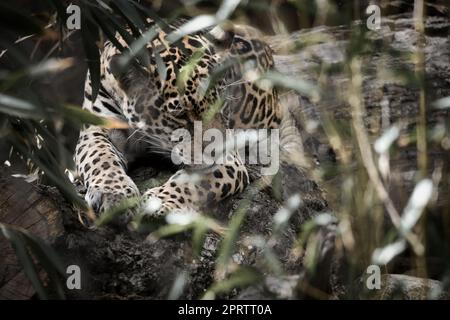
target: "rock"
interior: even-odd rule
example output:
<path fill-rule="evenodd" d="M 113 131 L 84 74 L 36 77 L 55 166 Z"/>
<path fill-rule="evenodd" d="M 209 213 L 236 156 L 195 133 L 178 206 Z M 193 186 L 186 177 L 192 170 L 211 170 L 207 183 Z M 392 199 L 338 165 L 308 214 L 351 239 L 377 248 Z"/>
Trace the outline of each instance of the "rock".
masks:
<path fill-rule="evenodd" d="M 388 299 L 403 300 L 413 300 L 436 299 L 450 299 L 450 294 L 443 291 L 444 286 L 440 281 L 415 277 L 406 275 L 396 274 L 385 274 L 381 276 L 380 289 L 368 290 L 365 285 L 365 280 L 361 279 L 358 287 L 360 298 L 367 299 L 384 300 Z"/>

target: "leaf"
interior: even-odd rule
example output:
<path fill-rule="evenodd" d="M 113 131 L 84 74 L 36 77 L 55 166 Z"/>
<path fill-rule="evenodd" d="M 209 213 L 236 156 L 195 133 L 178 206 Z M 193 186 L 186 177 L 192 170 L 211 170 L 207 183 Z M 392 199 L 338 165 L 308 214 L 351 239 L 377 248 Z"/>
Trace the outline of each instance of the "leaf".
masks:
<path fill-rule="evenodd" d="M 206 124 L 210 123 L 210 122 L 221 109 L 225 102 L 224 99 L 223 99 L 219 97 L 213 104 L 209 105 L 207 109 L 204 113 L 202 119 L 203 123 Z"/>
<path fill-rule="evenodd" d="M 433 190 L 433 184 L 432 180 L 428 179 L 424 179 L 418 183 L 415 187 L 406 207 L 405 208 L 401 217 L 401 227 L 403 232 L 407 232 L 411 230 L 416 224 L 432 196 Z"/>
<path fill-rule="evenodd" d="M 209 76 L 201 80 L 201 84 L 199 90 L 201 99 L 203 99 L 209 91 L 212 88 L 216 85 L 218 81 L 221 81 L 226 74 L 235 64 L 239 63 L 238 59 L 232 57 L 227 58 L 221 63 L 213 68 Z M 223 100 L 224 100 L 224 97 L 219 97 Z"/>
<path fill-rule="evenodd" d="M 164 82 L 166 81 L 167 75 L 167 69 L 165 64 L 158 52 L 157 53 L 156 51 L 154 56 L 157 67 L 158 75 L 159 73 L 159 78 L 163 81 L 163 85 L 162 85 L 164 88 Z"/>
<path fill-rule="evenodd" d="M 27 157 L 42 170 L 44 171 L 46 175 L 49 179 L 52 184 L 55 185 L 65 198 L 72 202 L 75 205 L 82 209 L 87 209 L 85 201 L 80 198 L 68 178 L 60 169 L 59 165 L 51 155 L 52 154 L 47 153 L 46 161 L 43 161 L 38 153 L 29 152 L 22 144 L 16 141 L 12 140 L 11 143 L 18 152 Z M 48 163 L 50 159 L 51 164 L 49 167 Z"/>
<path fill-rule="evenodd" d="M 300 208 L 303 204 L 302 197 L 298 194 L 294 194 L 286 200 L 285 205 L 277 211 L 273 217 L 273 227 L 274 233 L 277 233 L 284 229 L 287 225 L 289 220 L 294 212 Z M 280 186 L 281 189 L 281 183 Z"/>
<path fill-rule="evenodd" d="M 132 198 L 127 198 L 121 201 L 118 205 L 111 208 L 101 214 L 99 218 L 95 221 L 95 225 L 98 226 L 102 226 L 107 224 L 113 221 L 114 219 L 115 218 L 138 205 L 140 200 L 137 196 Z"/>
<path fill-rule="evenodd" d="M 155 25 L 150 28 L 143 33 L 138 39 L 132 42 L 130 46 L 130 50 L 124 53 L 120 59 L 120 63 L 123 67 L 128 65 L 137 55 L 141 53 L 144 48 L 145 50 L 147 46 L 158 34 L 157 26 Z"/>
<path fill-rule="evenodd" d="M 217 261 L 217 270 L 226 270 L 229 262 L 232 256 L 239 232 L 240 227 L 243 222 L 246 215 L 246 207 L 242 206 L 234 215 L 231 220 L 229 224 L 229 229 L 226 234 L 222 242 L 221 247 Z"/>
<path fill-rule="evenodd" d="M 51 265 L 61 276 L 65 276 L 65 270 L 63 265 L 59 257 L 52 247 L 50 246 L 41 239 L 37 237 L 25 230 L 23 230 L 22 233 L 28 245 L 33 249 L 33 253 L 37 253 L 38 255 L 42 257 L 41 262 L 48 262 L 48 265 Z"/>
<path fill-rule="evenodd" d="M 124 49 L 121 43 L 117 40 L 116 35 L 116 31 L 120 33 L 120 34 L 124 31 L 120 32 L 115 29 L 121 28 L 123 27 L 118 24 L 116 25 L 111 22 L 111 20 L 107 20 L 107 19 L 101 11 L 97 11 L 93 9 L 92 11 L 92 15 L 96 22 L 112 44 L 122 52 L 124 51 Z"/>
<path fill-rule="evenodd" d="M 0 39 L 0 58 L 4 58 L 5 55 L 7 55 L 9 59 L 20 67 L 24 67 L 28 66 L 29 62 L 29 58 L 27 54 L 22 50 L 16 44 L 1 38 Z M 7 66 L 3 66 L 2 71 L 2 72 L 7 71 L 5 67 Z M 2 78 L 7 77 L 2 75 Z M 2 84 L 3 88 L 4 84 Z"/>
<path fill-rule="evenodd" d="M 318 227 L 323 227 L 328 225 L 332 223 L 337 223 L 337 219 L 331 214 L 329 213 L 322 213 L 318 215 L 313 219 L 308 221 L 307 221 L 302 225 L 300 235 L 299 233 L 298 240 L 298 246 L 302 247 L 306 245 L 309 239 L 313 234 L 314 231 L 318 229 Z"/>
<path fill-rule="evenodd" d="M 82 9 L 83 14 L 81 16 L 81 34 L 83 46 L 87 61 L 89 72 L 88 76 L 90 79 L 92 91 L 92 101 L 94 102 L 96 99 L 99 91 L 100 85 L 100 54 L 96 42 L 99 38 L 98 29 L 90 20 L 92 20 L 89 11 L 85 5 Z"/>
<path fill-rule="evenodd" d="M 50 73 L 55 73 L 60 72 L 74 65 L 75 60 L 72 58 L 66 58 L 60 59 L 52 58 L 47 60 L 46 60 L 39 63 L 30 67 L 27 72 L 30 76 L 35 77 L 46 75 Z"/>
<path fill-rule="evenodd" d="M 31 78 L 40 77 L 47 74 L 60 72 L 72 66 L 75 59 L 71 58 L 57 59 L 52 58 L 52 59 L 45 60 L 38 63 L 11 73 L 5 73 L 3 76 L 3 81 L 0 87 L 0 91 L 7 91 L 12 88 L 18 88 L 21 86 L 27 86 Z"/>
<path fill-rule="evenodd" d="M 185 36 L 200 31 L 218 24 L 222 22 L 228 18 L 236 8 L 242 0 L 224 0 L 215 15 L 200 15 L 190 20 L 183 25 L 178 28 L 167 36 L 167 41 L 171 44 L 176 42 Z"/>
<path fill-rule="evenodd" d="M 191 56 L 187 62 L 180 68 L 179 73 L 177 77 L 177 85 L 178 89 L 180 92 L 184 92 L 185 87 L 185 83 L 190 79 L 197 66 L 199 62 L 202 58 L 204 55 L 205 51 L 204 47 L 200 49 L 196 50 Z"/>
<path fill-rule="evenodd" d="M 251 268 L 245 267 L 240 267 L 227 278 L 223 281 L 213 284 L 202 297 L 202 300 L 210 300 L 215 299 L 217 295 L 227 293 L 236 288 L 241 288 L 260 282 L 263 278 L 261 274 L 255 270 Z"/>
<path fill-rule="evenodd" d="M 128 45 L 132 43 L 134 39 L 129 31 L 119 18 L 113 15 L 104 13 L 100 11 L 93 11 L 94 18 L 101 17 L 106 21 L 99 23 L 94 19 L 93 22 L 98 23 L 101 28 L 103 23 L 107 23 L 104 28 L 110 30 L 104 33 L 108 36 L 108 39 L 120 49 L 122 45 L 117 46 L 118 42 L 115 36 L 115 32 L 118 32 L 123 39 Z"/>
<path fill-rule="evenodd" d="M 182 294 L 187 283 L 189 276 L 189 274 L 185 271 L 184 271 L 177 275 L 177 276 L 170 291 L 168 296 L 168 300 L 177 300 Z"/>
<path fill-rule="evenodd" d="M 382 248 L 375 249 L 372 256 L 372 261 L 374 264 L 381 265 L 385 265 L 389 263 L 394 257 L 403 252 L 406 248 L 406 242 L 403 238 L 393 243 L 389 244 Z"/>
<path fill-rule="evenodd" d="M 65 299 L 64 289 L 61 282 L 61 277 L 65 277 L 65 273 L 64 268 L 58 256 L 54 250 L 41 239 L 33 235 L 24 229 L 5 225 L 0 223 L 0 226 L 5 236 L 11 241 L 14 247 L 14 242 L 21 247 L 29 254 L 29 249 L 36 259 L 46 272 L 49 278 L 51 286 L 52 286 L 59 299 Z M 44 288 L 41 281 L 32 257 L 30 256 L 31 261 L 20 260 L 22 267 L 32 283 L 33 286 L 41 298 L 46 299 L 48 298 L 48 289 Z M 31 262 L 36 275 L 30 274 L 33 270 L 26 271 L 24 263 L 28 263 Z M 22 253 L 16 251 L 17 256 L 22 255 Z M 39 284 L 35 282 L 39 280 Z M 42 288 L 38 287 L 42 284 Z M 42 292 L 37 290 L 45 290 Z"/>
<path fill-rule="evenodd" d="M 137 36 L 140 33 L 139 30 L 145 30 L 146 26 L 141 16 L 134 6 L 131 1 L 118 0 L 114 0 L 116 1 L 111 2 L 111 8 L 115 11 L 120 15 L 126 19 L 130 27 Z"/>
<path fill-rule="evenodd" d="M 142 12 L 143 15 L 149 17 L 164 30 L 169 30 L 170 28 L 169 24 L 165 21 L 168 19 L 162 19 L 155 11 L 151 9 L 151 7 L 143 5 L 134 0 L 130 0 L 131 3 L 133 3 L 134 7 Z M 176 9 L 171 15 L 175 14 L 175 16 L 178 16 L 177 11 Z"/>
<path fill-rule="evenodd" d="M 80 124 L 90 124 L 100 126 L 104 128 L 111 129 L 126 129 L 130 127 L 126 122 L 112 118 L 100 117 L 89 111 L 76 106 L 65 104 L 67 105 L 63 105 L 63 109 L 62 111 L 64 115 L 68 120 L 76 122 Z"/>
<path fill-rule="evenodd" d="M 273 178 L 271 182 L 272 192 L 273 197 L 274 197 L 277 201 L 282 202 L 283 198 L 282 191 L 283 193 L 282 182 L 282 176 L 281 171 L 278 171 Z"/>
<path fill-rule="evenodd" d="M 187 211 L 180 212 L 174 211 L 167 214 L 166 219 L 167 223 L 172 225 L 181 225 L 185 226 L 187 225 L 191 225 L 195 223 L 200 219 L 200 215 L 196 212 L 191 210 L 185 210 Z"/>
<path fill-rule="evenodd" d="M 169 44 L 173 44 L 185 36 L 215 25 L 218 21 L 215 16 L 209 15 L 199 15 L 178 28 L 167 36 L 166 38 Z"/>
<path fill-rule="evenodd" d="M 375 141 L 374 146 L 375 151 L 379 154 L 382 154 L 387 152 L 391 146 L 399 136 L 400 134 L 400 130 L 397 126 L 393 126 L 387 130 L 380 138 Z"/>
<path fill-rule="evenodd" d="M 281 263 L 273 249 L 273 242 L 274 236 L 267 240 L 262 235 L 257 235 L 255 236 L 251 236 L 245 239 L 245 244 L 257 248 L 258 252 L 262 253 L 266 264 L 270 269 L 274 273 L 278 275 L 282 275 L 283 269 Z"/>
<path fill-rule="evenodd" d="M 38 259 L 40 263 L 48 275 L 52 286 L 56 294 L 59 299 L 65 299 L 64 289 L 61 282 L 61 277 L 65 278 L 65 271 L 63 266 L 58 256 L 54 250 L 40 239 L 25 231 L 22 234 L 34 254 Z"/>
<path fill-rule="evenodd" d="M 117 0 L 113 2 L 112 1 L 111 6 L 115 12 L 116 12 L 126 20 L 133 34 L 135 39 L 140 38 L 142 33 L 147 29 L 146 25 L 143 20 L 141 16 L 137 10 L 134 6 L 132 2 L 128 1 L 121 0 Z M 150 62 L 149 54 L 147 50 L 140 50 L 137 52 L 133 52 L 138 59 L 141 65 L 145 66 L 149 66 Z M 131 41 L 127 43 L 131 46 Z"/>
<path fill-rule="evenodd" d="M 153 242 L 154 241 L 167 237 L 182 233 L 191 229 L 192 229 L 193 225 L 180 225 L 174 224 L 172 225 L 166 225 L 161 227 L 156 231 L 152 233 L 147 237 L 147 241 Z"/>
<path fill-rule="evenodd" d="M 261 81 L 268 80 L 274 85 L 284 88 L 294 90 L 300 94 L 305 95 L 309 97 L 319 94 L 319 88 L 307 81 L 302 79 L 289 76 L 276 72 L 271 71 L 266 73 L 258 82 L 257 80 L 257 85 L 261 85 Z"/>
<path fill-rule="evenodd" d="M 228 18 L 235 10 L 239 4 L 240 4 L 241 0 L 224 0 L 219 8 L 219 9 L 216 14 L 217 19 L 221 21 L 228 19 Z"/>
<path fill-rule="evenodd" d="M 39 111 L 40 111 L 38 107 L 30 102 L 22 99 L 0 93 L 0 112 L 7 114 L 11 116 L 34 119 L 38 119 L 42 117 Z"/>
<path fill-rule="evenodd" d="M 273 272 L 277 275 L 282 275 L 283 272 L 283 268 L 281 263 L 276 254 L 271 247 L 267 246 L 263 249 L 263 254 L 265 258 L 267 264 L 272 271 Z"/>
<path fill-rule="evenodd" d="M 432 103 L 432 106 L 437 109 L 446 109 L 450 108 L 450 97 L 446 97 L 437 100 Z"/>

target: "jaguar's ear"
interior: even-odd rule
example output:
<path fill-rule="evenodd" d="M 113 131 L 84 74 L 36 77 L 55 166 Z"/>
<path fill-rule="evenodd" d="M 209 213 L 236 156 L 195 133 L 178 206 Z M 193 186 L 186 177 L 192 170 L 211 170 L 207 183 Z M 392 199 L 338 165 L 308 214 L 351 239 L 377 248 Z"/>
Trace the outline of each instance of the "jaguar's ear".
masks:
<path fill-rule="evenodd" d="M 130 89 L 132 84 L 141 83 L 145 80 L 149 81 L 148 80 L 149 75 L 147 71 L 137 62 L 133 60 L 127 63 L 124 63 L 123 55 L 117 54 L 111 57 L 110 64 L 110 70 L 114 77 L 118 82 L 123 90 L 126 92 Z"/>

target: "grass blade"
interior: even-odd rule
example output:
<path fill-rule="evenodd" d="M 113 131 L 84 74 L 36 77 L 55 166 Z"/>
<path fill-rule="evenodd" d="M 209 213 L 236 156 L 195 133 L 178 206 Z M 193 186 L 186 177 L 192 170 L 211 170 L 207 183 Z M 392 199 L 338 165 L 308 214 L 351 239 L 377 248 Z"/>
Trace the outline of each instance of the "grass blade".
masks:
<path fill-rule="evenodd" d="M 5 237 L 10 241 L 16 253 L 18 259 L 23 268 L 24 272 L 30 281 L 33 287 L 40 298 L 45 300 L 48 299 L 48 295 L 40 278 L 38 274 L 32 258 L 28 250 L 25 245 L 25 240 L 22 235 L 18 232 L 0 223 L 0 229 Z"/>

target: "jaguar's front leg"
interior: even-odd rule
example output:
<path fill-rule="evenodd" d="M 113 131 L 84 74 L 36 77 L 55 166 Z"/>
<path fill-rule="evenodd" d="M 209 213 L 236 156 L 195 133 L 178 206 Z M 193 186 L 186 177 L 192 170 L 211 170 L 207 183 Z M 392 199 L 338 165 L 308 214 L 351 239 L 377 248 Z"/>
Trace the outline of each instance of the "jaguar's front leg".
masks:
<path fill-rule="evenodd" d="M 238 156 L 233 156 L 231 160 L 229 158 L 225 164 L 217 164 L 206 170 L 180 170 L 161 186 L 150 189 L 143 195 L 143 210 L 144 214 L 155 217 L 164 215 L 172 211 L 181 210 L 193 210 L 199 212 L 205 206 L 209 206 L 229 196 L 243 191 L 249 182 L 249 177 L 246 168 Z"/>
<path fill-rule="evenodd" d="M 88 126 L 82 130 L 76 147 L 75 160 L 77 171 L 82 180 L 87 191 L 85 197 L 88 204 L 91 207 L 98 213 L 104 212 L 108 209 L 117 205 L 126 198 L 139 196 L 139 191 L 135 184 L 126 172 L 126 164 L 124 156 L 112 142 L 110 138 L 110 131 L 96 126 Z"/>

